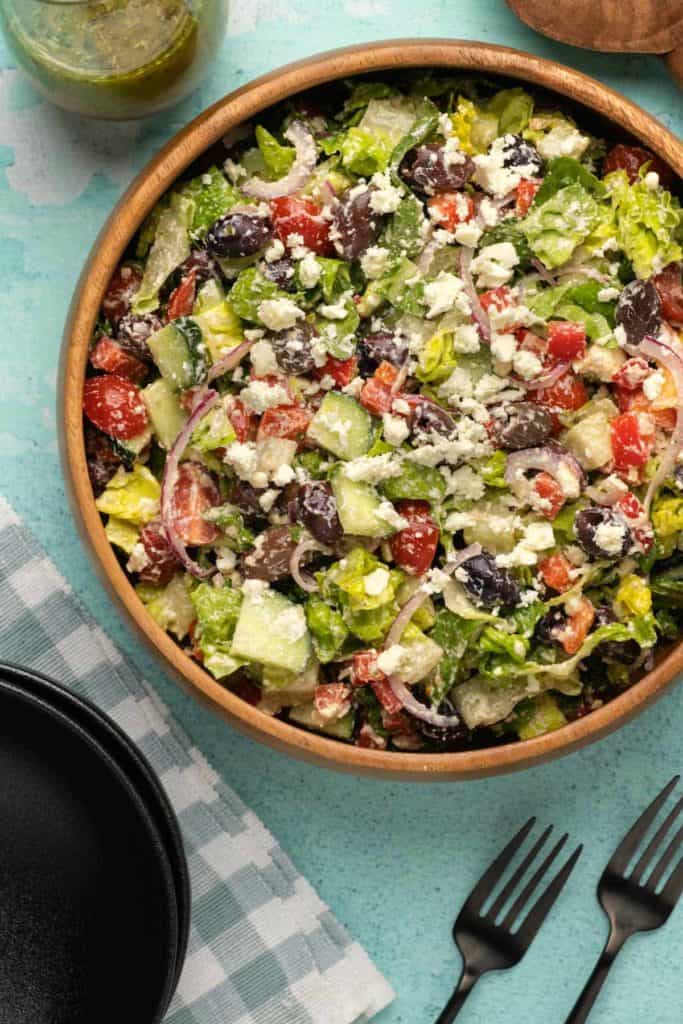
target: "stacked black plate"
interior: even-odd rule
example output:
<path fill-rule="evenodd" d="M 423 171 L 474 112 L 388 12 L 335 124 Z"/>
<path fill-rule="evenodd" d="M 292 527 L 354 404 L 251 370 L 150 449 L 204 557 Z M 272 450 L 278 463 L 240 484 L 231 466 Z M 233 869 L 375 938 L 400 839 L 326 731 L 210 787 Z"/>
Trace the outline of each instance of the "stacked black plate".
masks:
<path fill-rule="evenodd" d="M 48 678 L 15 666 L 0 665 L 0 1024 L 155 1024 L 163 1018 L 173 995 L 185 957 L 190 917 L 189 876 L 177 820 L 159 781 L 146 759 L 116 724 L 94 706 Z"/>

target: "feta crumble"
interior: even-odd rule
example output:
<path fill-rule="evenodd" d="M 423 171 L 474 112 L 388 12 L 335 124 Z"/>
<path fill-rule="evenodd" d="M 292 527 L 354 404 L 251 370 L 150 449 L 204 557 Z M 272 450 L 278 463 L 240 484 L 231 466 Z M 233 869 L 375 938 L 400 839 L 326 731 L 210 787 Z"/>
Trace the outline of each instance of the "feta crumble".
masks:
<path fill-rule="evenodd" d="M 291 300 L 287 298 L 280 298 L 276 299 L 266 299 L 259 304 L 257 311 L 258 319 L 269 329 L 275 331 L 285 330 L 294 326 L 298 320 L 304 318 L 304 312 Z"/>

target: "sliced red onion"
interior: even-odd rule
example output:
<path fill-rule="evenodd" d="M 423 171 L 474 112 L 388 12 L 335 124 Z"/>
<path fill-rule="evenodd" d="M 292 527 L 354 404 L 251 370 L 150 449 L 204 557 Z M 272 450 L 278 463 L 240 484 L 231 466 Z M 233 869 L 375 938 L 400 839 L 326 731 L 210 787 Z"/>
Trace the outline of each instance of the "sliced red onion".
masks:
<path fill-rule="evenodd" d="M 317 583 L 311 575 L 302 571 L 301 563 L 306 553 L 316 551 L 325 554 L 332 554 L 331 549 L 322 544 L 307 534 L 301 539 L 292 552 L 289 565 L 290 574 L 299 587 L 309 593 L 317 592 L 319 588 Z"/>
<path fill-rule="evenodd" d="M 178 559 L 190 574 L 199 578 L 207 578 L 217 571 L 215 567 L 201 568 L 188 554 L 184 544 L 176 531 L 173 512 L 173 498 L 178 476 L 178 470 L 180 459 L 198 423 L 219 397 L 218 391 L 207 389 L 198 399 L 191 413 L 167 455 L 162 480 L 160 504 L 161 518 L 168 542 Z"/>
<path fill-rule="evenodd" d="M 327 178 L 319 187 L 319 194 L 322 205 L 324 209 L 329 208 L 334 202 L 336 198 L 336 192 L 330 181 Z"/>
<path fill-rule="evenodd" d="M 578 460 L 568 451 L 547 447 L 536 447 L 513 452 L 508 455 L 505 475 L 505 479 L 513 493 L 522 500 L 529 494 L 530 482 L 524 475 L 527 470 L 536 470 L 546 472 L 558 482 L 567 498 L 579 498 L 585 477 Z M 571 483 L 571 488 L 567 487 Z"/>
<path fill-rule="evenodd" d="M 602 283 L 609 283 L 612 279 L 609 275 L 601 272 L 592 267 L 581 264 L 573 264 L 569 263 L 559 269 L 557 273 L 557 284 L 562 278 L 580 276 L 596 280 Z"/>
<path fill-rule="evenodd" d="M 531 264 L 536 270 L 543 281 L 552 287 L 557 286 L 557 280 L 547 269 L 540 260 L 534 258 L 530 260 Z"/>
<path fill-rule="evenodd" d="M 489 317 L 481 305 L 474 284 L 470 268 L 474 252 L 472 248 L 462 247 L 460 257 L 460 274 L 471 308 L 473 317 L 483 341 L 490 345 L 492 333 Z"/>
<path fill-rule="evenodd" d="M 659 363 L 667 369 L 674 380 L 678 396 L 676 425 L 668 444 L 661 457 L 658 469 L 649 483 L 643 503 L 645 510 L 648 514 L 653 499 L 661 484 L 668 478 L 676 463 L 678 456 L 683 449 L 683 356 L 668 344 L 647 335 L 638 347 L 639 353 Z"/>
<path fill-rule="evenodd" d="M 245 340 L 213 364 L 209 370 L 208 377 L 208 381 L 210 382 L 235 368 L 241 361 L 255 343 L 256 338 L 251 340 Z"/>
<path fill-rule="evenodd" d="M 403 386 L 408 376 L 409 364 L 409 357 L 406 358 L 401 366 L 397 375 L 391 386 L 390 390 L 391 394 L 397 394 Z"/>
<path fill-rule="evenodd" d="M 550 387 L 566 373 L 571 365 L 569 361 L 561 361 L 556 364 L 546 373 L 532 380 L 526 381 L 520 381 L 527 390 L 538 390 Z"/>
<path fill-rule="evenodd" d="M 394 676 L 390 676 L 388 681 L 395 696 L 401 701 L 403 708 L 415 717 L 435 727 L 447 728 L 460 724 L 461 718 L 457 715 L 444 715 L 426 706 L 416 699 L 406 685 Z"/>
<path fill-rule="evenodd" d="M 294 145 L 296 153 L 294 161 L 289 171 L 284 177 L 273 182 L 267 182 L 254 176 L 241 185 L 241 191 L 245 194 L 263 200 L 270 200 L 278 197 L 290 195 L 302 189 L 312 174 L 316 164 L 317 152 L 314 137 L 308 128 L 301 121 L 293 121 L 284 132 L 284 137 Z"/>

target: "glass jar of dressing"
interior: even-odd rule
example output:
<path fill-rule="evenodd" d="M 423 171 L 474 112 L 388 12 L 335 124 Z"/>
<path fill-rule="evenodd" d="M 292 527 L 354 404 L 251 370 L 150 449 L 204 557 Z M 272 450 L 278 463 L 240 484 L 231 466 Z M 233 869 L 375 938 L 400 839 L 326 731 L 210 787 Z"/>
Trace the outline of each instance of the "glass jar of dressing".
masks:
<path fill-rule="evenodd" d="M 195 88 L 209 68 L 223 38 L 227 20 L 227 0 L 0 0 L 0 25 L 20 67 L 28 74 L 34 86 L 55 104 L 86 116 L 110 119 L 128 119 L 154 113 L 177 102 Z"/>

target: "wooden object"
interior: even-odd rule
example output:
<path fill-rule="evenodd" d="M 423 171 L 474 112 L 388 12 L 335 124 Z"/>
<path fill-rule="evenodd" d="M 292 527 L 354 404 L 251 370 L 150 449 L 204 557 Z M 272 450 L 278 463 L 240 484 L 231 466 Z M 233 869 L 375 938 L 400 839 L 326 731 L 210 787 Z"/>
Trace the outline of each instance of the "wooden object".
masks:
<path fill-rule="evenodd" d="M 353 74 L 427 67 L 504 76 L 557 93 L 583 107 L 586 117 L 597 118 L 615 139 L 634 138 L 658 153 L 679 175 L 683 173 L 683 145 L 661 123 L 628 100 L 594 80 L 563 66 L 512 49 L 470 42 L 425 39 L 392 41 L 333 51 L 282 68 L 252 82 L 214 104 L 165 145 L 128 188 L 97 238 L 79 280 L 64 332 L 59 385 L 61 452 L 74 515 L 101 575 L 128 618 L 185 688 L 250 736 L 299 758 L 348 772 L 406 780 L 467 779 L 517 770 L 578 748 L 614 730 L 653 702 L 683 668 L 683 642 L 661 657 L 656 667 L 641 681 L 599 710 L 550 734 L 524 742 L 468 752 L 421 755 L 360 749 L 295 727 L 265 715 L 229 691 L 189 658 L 145 610 L 110 546 L 95 504 L 87 472 L 82 424 L 82 391 L 90 339 L 107 284 L 125 249 L 147 213 L 187 167 L 230 130 L 290 95 Z"/>
<path fill-rule="evenodd" d="M 551 0 L 506 0 L 509 6 L 519 18 L 536 31 L 564 43 L 596 51 L 662 54 L 671 73 L 679 85 L 683 88 L 683 0 Z"/>

